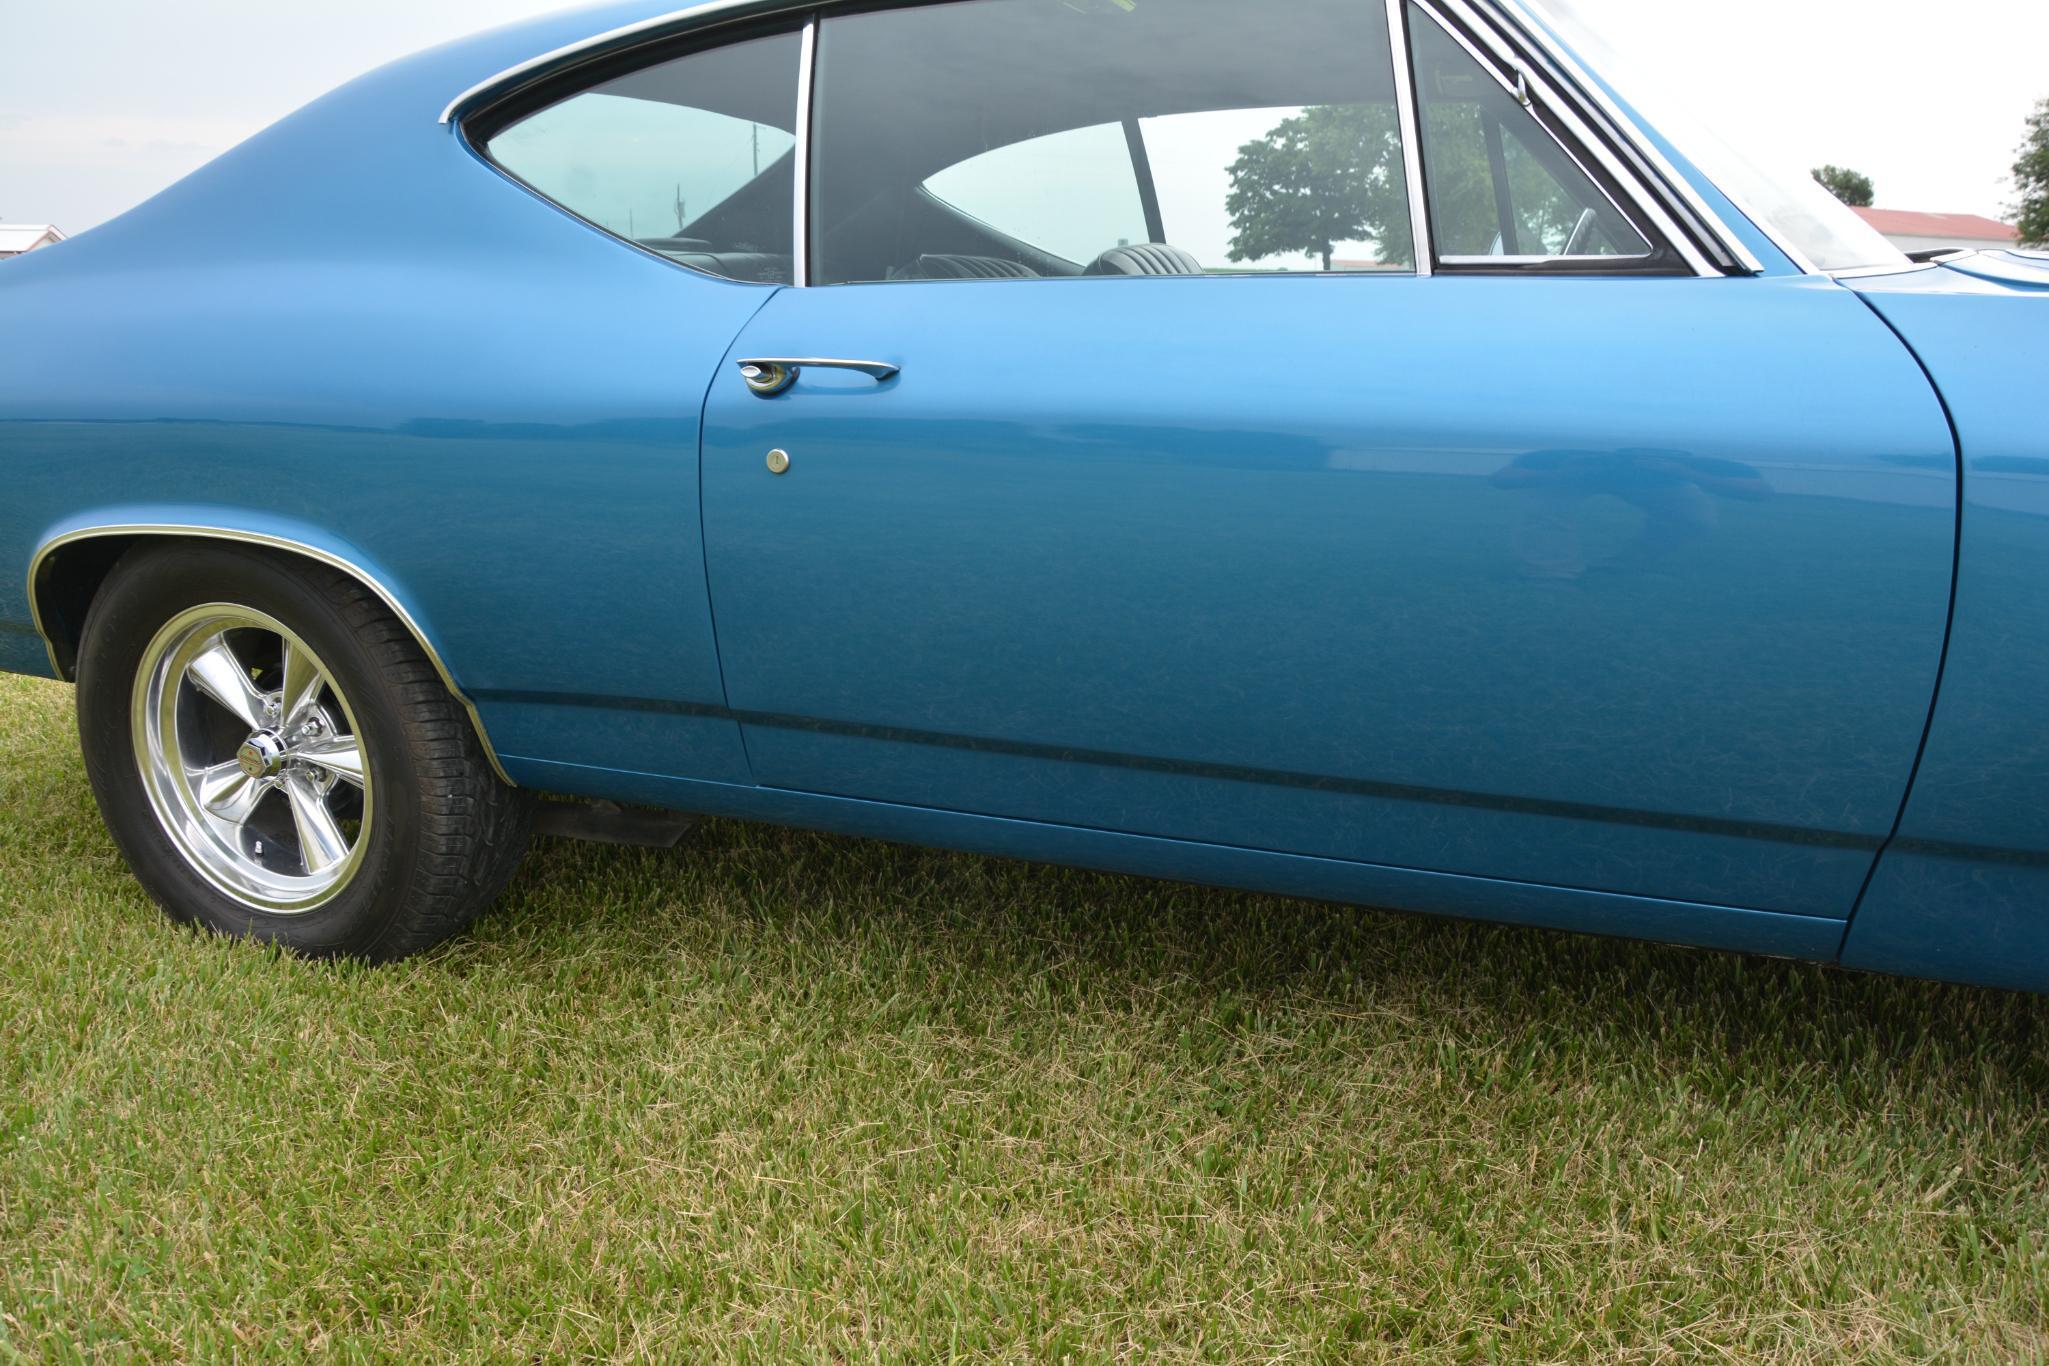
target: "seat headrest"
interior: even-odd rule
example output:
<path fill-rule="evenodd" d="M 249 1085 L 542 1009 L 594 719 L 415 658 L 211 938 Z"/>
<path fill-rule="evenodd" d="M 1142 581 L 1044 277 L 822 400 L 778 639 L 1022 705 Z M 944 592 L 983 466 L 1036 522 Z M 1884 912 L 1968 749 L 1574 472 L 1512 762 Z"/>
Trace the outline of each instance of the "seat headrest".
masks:
<path fill-rule="evenodd" d="M 1146 275 L 1150 276 L 1199 275 L 1204 273 L 1202 266 L 1190 253 L 1168 244 L 1145 243 L 1117 247 L 1103 253 L 1087 269 L 1086 274 L 1095 276 L 1114 275 Z"/>
<path fill-rule="evenodd" d="M 958 279 L 1037 278 L 1038 272 L 1018 262 L 996 257 L 954 254 L 923 254 L 904 274 L 903 278 L 922 279 Z"/>

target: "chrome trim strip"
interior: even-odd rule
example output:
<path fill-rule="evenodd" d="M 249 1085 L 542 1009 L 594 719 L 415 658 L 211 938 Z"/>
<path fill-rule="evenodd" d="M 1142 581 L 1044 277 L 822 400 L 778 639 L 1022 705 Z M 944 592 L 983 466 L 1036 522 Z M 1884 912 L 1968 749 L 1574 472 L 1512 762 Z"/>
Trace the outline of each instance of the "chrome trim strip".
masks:
<path fill-rule="evenodd" d="M 1799 273 L 1806 275 L 1819 275 L 1825 272 L 1810 258 L 1789 238 L 1772 225 L 1768 219 L 1751 208 L 1747 200 L 1718 182 L 1717 191 L 1764 236 L 1785 255 Z M 1754 255 L 1745 250 L 1741 254 L 1745 260 L 1755 260 Z M 1719 219 L 1708 219 L 1721 227 Z M 1757 272 L 1762 273 L 1762 264 L 1757 267 Z"/>
<path fill-rule="evenodd" d="M 44 562 L 58 549 L 83 541 L 114 536 L 168 536 L 227 541 L 280 550 L 308 558 L 348 575 L 375 593 L 410 632 L 447 689 L 466 709 L 479 741 L 496 775 L 508 785 L 517 786 L 503 767 L 474 703 L 463 693 L 431 640 L 394 594 L 359 565 L 317 547 L 286 538 L 228 528 L 177 524 L 115 524 L 76 529 L 52 538 L 37 549 L 28 567 L 27 591 L 33 623 L 46 648 L 54 673 L 61 679 L 67 677 L 50 634 L 43 621 L 37 585 Z"/>
<path fill-rule="evenodd" d="M 1642 254 L 1626 255 L 1585 255 L 1500 254 L 1496 255 L 1448 255 L 1442 258 L 1445 264 L 1464 266 L 1512 265 L 1532 265 L 1558 263 L 1614 266 L 1615 264 L 1650 259 Z"/>
<path fill-rule="evenodd" d="M 1945 261 L 1911 262 L 1895 265 L 1884 265 L 1848 268 L 1823 272 L 1830 278 L 1838 280 L 1867 278 L 1912 273 L 1936 269 L 1947 261 L 1960 258 L 1952 256 Z"/>
<path fill-rule="evenodd" d="M 612 29 L 560 47 L 521 62 L 469 87 L 450 101 L 441 113 L 438 121 L 445 125 L 452 123 L 460 111 L 473 100 L 500 87 L 588 52 L 607 48 L 637 36 L 654 33 L 666 28 L 732 11 L 759 10 L 766 12 L 775 7 L 764 5 L 761 0 L 708 0 L 700 3 Z M 796 3 L 781 8 L 800 8 Z"/>
<path fill-rule="evenodd" d="M 792 284 L 799 289 L 808 286 L 810 279 L 809 204 L 812 107 L 817 45 L 818 20 L 815 14 L 807 19 L 802 30 L 797 93 L 795 143 L 793 158 L 793 237 Z"/>
<path fill-rule="evenodd" d="M 1470 12 L 1461 12 L 1462 25 L 1448 22 L 1435 0 L 1414 0 L 1415 4 L 1433 19 L 1449 38 L 1459 45 L 1503 91 L 1525 108 L 1530 108 L 1534 102 L 1528 89 L 1526 76 L 1507 53 L 1482 51 L 1462 29 L 1473 26 Z M 1517 79 L 1510 79 L 1511 71 Z"/>
<path fill-rule="evenodd" d="M 1463 0 L 1413 0 L 1514 99 L 1532 95 L 1565 129 L 1575 143 L 1593 156 L 1638 212 L 1654 226 L 1698 277 L 1721 278 L 1723 273 L 1714 267 L 1627 165 L 1614 156 L 1540 72 L 1533 77 L 1512 53 L 1497 45 L 1498 39 Z M 1552 136 L 1559 149 L 1585 172 L 1587 168 L 1575 150 Z M 1488 52 L 1481 51 L 1465 32 L 1469 28 L 1488 41 Z M 1629 213 L 1589 175 L 1611 206 L 1627 217 Z M 1445 10 L 1457 15 L 1459 23 L 1446 22 Z"/>
<path fill-rule="evenodd" d="M 1551 35 L 1543 23 L 1519 0 L 1480 0 L 1502 11 L 1502 18 L 1531 39 L 1560 72 L 1582 92 L 1608 120 L 1614 132 L 1640 156 L 1654 175 L 1687 206 L 1743 268 L 1753 274 L 1763 273 L 1764 266 L 1742 240 L 1708 205 L 1691 183 L 1687 181 L 1590 73 Z M 1777 240 L 1747 209 L 1730 197 L 1732 204 L 1778 244 Z M 1796 253 L 1788 253 L 1796 263 L 1804 259 Z M 1728 198 L 1726 190 L 1718 184 L 1716 188 Z"/>
<path fill-rule="evenodd" d="M 1415 272 L 1419 276 L 1430 276 L 1434 268 L 1420 145 L 1420 121 L 1414 88 L 1404 0 L 1386 0 L 1386 13 L 1399 127 L 1405 165 L 1405 176 L 1410 206 Z"/>

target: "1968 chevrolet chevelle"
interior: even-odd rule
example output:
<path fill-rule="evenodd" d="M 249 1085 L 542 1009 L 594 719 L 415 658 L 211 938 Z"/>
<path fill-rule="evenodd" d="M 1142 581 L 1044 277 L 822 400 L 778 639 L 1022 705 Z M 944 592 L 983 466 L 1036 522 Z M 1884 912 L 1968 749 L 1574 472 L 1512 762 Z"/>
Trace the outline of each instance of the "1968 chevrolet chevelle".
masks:
<path fill-rule="evenodd" d="M 0 269 L 0 324 L 16 337 L 0 398 L 0 668 L 75 680 L 85 769 L 122 851 L 172 917 L 314 953 L 396 958 L 455 932 L 496 895 L 523 851 L 537 793 L 730 815 L 1320 897 L 1772 953 L 2049 990 L 2049 259 L 2014 251 L 1910 262 L 1828 199 L 1658 118 L 1570 15 L 1486 0 L 1014 0 L 848 5 L 722 0 L 671 13 L 637 0 L 497 31 L 399 62 L 328 95 L 116 221 Z"/>

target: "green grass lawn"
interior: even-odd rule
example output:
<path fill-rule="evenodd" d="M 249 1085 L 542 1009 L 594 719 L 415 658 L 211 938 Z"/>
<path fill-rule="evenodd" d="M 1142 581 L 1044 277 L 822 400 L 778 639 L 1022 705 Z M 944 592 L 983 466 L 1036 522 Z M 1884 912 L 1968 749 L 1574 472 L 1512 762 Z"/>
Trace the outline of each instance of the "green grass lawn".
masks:
<path fill-rule="evenodd" d="M 135 887 L 102 830 L 77 764 L 68 689 L 0 679 L 0 1361 L 109 1357 L 561 1358 L 645 1355 L 886 1360 L 954 1353 L 1014 1359 L 1676 1358 L 2018 1358 L 2049 1354 L 2049 1002 L 1729 956 L 1330 907 L 718 822 L 686 851 L 650 853 L 541 842 L 502 908 L 462 942 L 390 970 L 312 966 L 170 928 Z"/>

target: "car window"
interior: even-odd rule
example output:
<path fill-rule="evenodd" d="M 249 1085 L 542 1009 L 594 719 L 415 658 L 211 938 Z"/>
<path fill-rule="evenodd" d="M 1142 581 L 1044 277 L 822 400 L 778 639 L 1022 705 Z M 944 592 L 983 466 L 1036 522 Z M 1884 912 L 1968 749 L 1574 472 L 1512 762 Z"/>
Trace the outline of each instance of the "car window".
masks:
<path fill-rule="evenodd" d="M 1510 258 L 1629 258 L 1649 255 L 1652 246 L 1521 102 L 1429 14 L 1411 4 L 1408 11 L 1431 233 L 1438 258 L 1449 263 Z"/>
<path fill-rule="evenodd" d="M 813 280 L 820 282 L 1413 269 L 1413 247 L 1390 51 L 1380 9 L 1357 0 L 1292 0 L 1286 24 L 1239 0 L 971 0 L 827 17 L 821 22 L 814 117 Z"/>
<path fill-rule="evenodd" d="M 1125 245 L 1148 240 L 1147 220 L 1126 132 L 1120 124 L 1101 124 L 1026 139 L 984 152 L 939 172 L 926 181 L 923 188 L 942 203 L 999 232 L 1007 234 L 1071 263 L 1092 259 L 1107 244 Z M 1047 185 L 1062 186 L 1057 198 L 1046 193 Z"/>
<path fill-rule="evenodd" d="M 800 47 L 796 34 L 777 34 L 678 57 L 574 93 L 515 122 L 488 139 L 486 152 L 499 166 L 546 197 L 608 231 L 698 269 L 741 280 L 788 284 L 792 278 L 796 96 Z"/>

